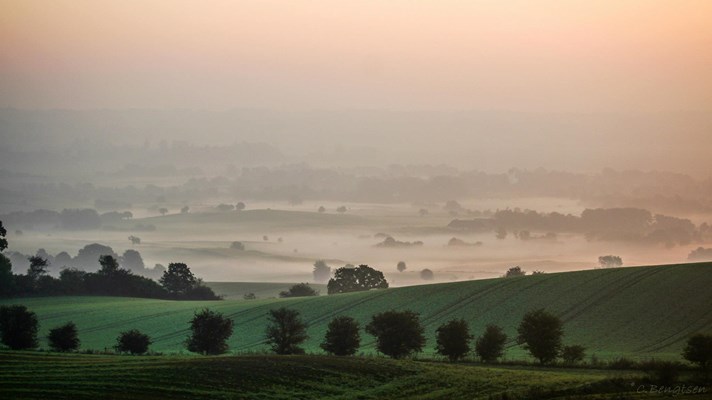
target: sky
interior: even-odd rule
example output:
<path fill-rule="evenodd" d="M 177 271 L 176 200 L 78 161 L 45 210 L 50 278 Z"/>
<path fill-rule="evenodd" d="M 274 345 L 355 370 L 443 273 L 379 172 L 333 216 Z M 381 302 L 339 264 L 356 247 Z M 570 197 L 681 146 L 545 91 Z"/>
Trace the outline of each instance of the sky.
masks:
<path fill-rule="evenodd" d="M 225 1 L 221 0 L 0 0 L 0 106 L 24 109 L 122 109 L 129 108 L 221 110 L 235 108 L 257 108 L 286 110 L 337 109 L 431 110 L 501 110 L 552 113 L 651 113 L 712 110 L 712 0 L 599 0 L 595 1 L 443 0 L 432 1 L 402 0 Z"/>

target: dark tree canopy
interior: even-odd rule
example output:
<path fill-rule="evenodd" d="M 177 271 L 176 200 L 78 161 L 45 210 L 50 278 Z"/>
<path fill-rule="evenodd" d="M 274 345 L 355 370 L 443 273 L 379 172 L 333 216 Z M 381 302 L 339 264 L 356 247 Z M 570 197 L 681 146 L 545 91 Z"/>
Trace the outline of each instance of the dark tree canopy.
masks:
<path fill-rule="evenodd" d="M 286 291 L 281 291 L 278 296 L 282 298 L 297 297 L 318 296 L 319 292 L 313 288 L 307 283 L 300 283 L 292 286 Z"/>
<path fill-rule="evenodd" d="M 118 274 L 120 270 L 119 264 L 116 258 L 110 255 L 103 255 L 99 257 L 99 263 L 101 267 L 98 273 L 107 276 L 112 276 Z"/>
<path fill-rule="evenodd" d="M 473 338 L 469 330 L 467 323 L 462 319 L 454 319 L 438 327 L 436 331 L 436 350 L 438 354 L 448 357 L 449 360 L 453 362 L 460 359 L 470 352 L 470 342 Z"/>
<path fill-rule="evenodd" d="M 145 264 L 139 252 L 135 250 L 127 249 L 123 254 L 121 258 L 121 265 L 129 270 L 134 271 L 143 271 L 145 268 Z"/>
<path fill-rule="evenodd" d="M 481 337 L 477 339 L 475 346 L 476 353 L 483 362 L 494 362 L 504 354 L 504 346 L 508 336 L 503 332 L 502 328 L 496 325 L 488 325 L 485 330 L 485 331 Z"/>
<path fill-rule="evenodd" d="M 520 266 L 516 266 L 508 269 L 505 274 L 505 278 L 518 277 L 525 276 L 526 272 L 522 270 Z"/>
<path fill-rule="evenodd" d="M 707 371 L 712 365 L 712 335 L 706 334 L 696 334 L 689 338 L 683 352 L 683 357 L 690 362 L 699 365 L 702 370 Z"/>
<path fill-rule="evenodd" d="M 622 258 L 618 256 L 611 255 L 608 255 L 604 256 L 600 256 L 598 259 L 599 264 L 601 268 L 621 267 L 623 264 Z"/>
<path fill-rule="evenodd" d="M 542 309 L 538 309 L 525 314 L 518 328 L 518 343 L 524 345 L 524 348 L 530 352 L 532 356 L 536 358 L 543 364 L 553 361 L 558 357 L 562 345 L 561 342 L 563 334 L 563 329 L 561 320 L 554 315 Z"/>
<path fill-rule="evenodd" d="M 334 274 L 334 278 L 330 279 L 327 286 L 328 294 L 346 293 L 350 292 L 363 291 L 373 289 L 383 289 L 388 288 L 388 284 L 382 273 L 366 265 L 359 265 L 358 267 L 352 268 L 346 267 L 338 268 Z"/>
<path fill-rule="evenodd" d="M 434 279 L 434 275 L 433 271 L 427 268 L 424 269 L 420 271 L 420 275 L 421 279 L 426 280 L 432 280 Z"/>
<path fill-rule="evenodd" d="M 301 320 L 299 311 L 282 307 L 275 310 L 270 310 L 268 318 L 269 324 L 266 330 L 266 339 L 273 352 L 280 355 L 293 354 L 303 354 L 304 350 L 298 346 L 308 339 L 306 331 L 307 325 Z"/>
<path fill-rule="evenodd" d="M 8 246 L 8 242 L 6 238 L 7 232 L 5 228 L 3 226 L 2 221 L 0 221 L 0 251 L 4 251 Z"/>
<path fill-rule="evenodd" d="M 227 340 L 233 334 L 233 320 L 225 317 L 220 313 L 212 311 L 208 309 L 205 309 L 200 312 L 196 312 L 190 323 L 191 334 L 186 341 L 187 348 L 189 351 L 206 355 L 215 355 L 225 353 L 228 348 Z"/>
<path fill-rule="evenodd" d="M 393 358 L 402 358 L 410 355 L 414 353 L 422 351 L 426 341 L 424 334 L 424 329 L 420 322 L 418 314 L 411 311 L 395 311 L 391 310 L 374 315 L 371 321 L 365 328 L 366 332 L 376 337 L 378 351 Z"/>
<path fill-rule="evenodd" d="M 397 269 L 400 273 L 401 272 L 405 271 L 407 267 L 405 262 L 403 261 L 399 261 L 397 264 Z"/>
<path fill-rule="evenodd" d="M 12 305 L 10 306 L 0 306 L 0 341 L 11 349 L 16 350 L 37 348 L 38 344 L 37 336 L 38 328 L 38 322 L 36 314 L 30 311 L 23 305 Z"/>
<path fill-rule="evenodd" d="M 331 273 L 331 267 L 328 266 L 324 260 L 317 260 L 314 264 L 313 275 L 315 282 L 323 282 L 327 281 L 330 277 Z"/>
<path fill-rule="evenodd" d="M 359 323 L 351 317 L 345 316 L 337 316 L 329 324 L 324 339 L 320 346 L 327 353 L 339 356 L 346 356 L 355 354 L 360 345 Z"/>
<path fill-rule="evenodd" d="M 585 354 L 585 348 L 580 345 L 571 345 L 569 346 L 564 346 L 561 352 L 561 356 L 565 364 L 572 365 L 577 363 L 583 361 Z"/>
<path fill-rule="evenodd" d="M 169 293 L 179 296 L 187 294 L 197 283 L 197 279 L 186 264 L 182 263 L 170 263 L 167 270 L 160 279 L 159 281 Z"/>
<path fill-rule="evenodd" d="M 30 265 L 27 272 L 28 277 L 33 281 L 35 281 L 41 276 L 47 273 L 47 269 L 48 263 L 47 259 L 37 256 L 32 256 L 28 258 Z"/>
<path fill-rule="evenodd" d="M 138 355 L 146 353 L 149 347 L 152 342 L 149 336 L 135 329 L 123 332 L 117 337 L 117 342 L 114 347 L 117 352 L 122 353 L 128 353 Z"/>
<path fill-rule="evenodd" d="M 50 347 L 55 351 L 59 351 L 62 352 L 76 350 L 79 348 L 80 343 L 76 326 L 73 322 L 69 322 L 61 326 L 54 328 L 49 331 L 48 339 Z"/>

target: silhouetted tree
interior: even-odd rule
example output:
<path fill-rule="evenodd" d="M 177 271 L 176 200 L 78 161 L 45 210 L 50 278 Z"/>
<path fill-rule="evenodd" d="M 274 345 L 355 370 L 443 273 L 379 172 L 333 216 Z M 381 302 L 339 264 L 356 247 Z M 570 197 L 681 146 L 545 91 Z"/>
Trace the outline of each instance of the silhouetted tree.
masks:
<path fill-rule="evenodd" d="M 399 261 L 397 265 L 397 269 L 400 273 L 401 272 L 405 271 L 407 267 L 405 262 L 403 261 Z"/>
<path fill-rule="evenodd" d="M 438 354 L 448 357 L 451 362 L 455 362 L 465 356 L 470 351 L 470 347 L 469 343 L 473 338 L 469 331 L 467 323 L 462 319 L 454 319 L 438 327 L 436 331 L 436 350 Z"/>
<path fill-rule="evenodd" d="M 502 328 L 496 325 L 487 325 L 486 329 L 482 336 L 477 339 L 475 345 L 475 352 L 483 362 L 494 362 L 504 354 L 504 346 L 508 336 L 503 332 Z"/>
<path fill-rule="evenodd" d="M 239 241 L 235 241 L 231 243 L 230 248 L 235 250 L 244 251 L 245 249 L 245 247 L 243 243 Z"/>
<path fill-rule="evenodd" d="M 330 278 L 331 272 L 331 267 L 328 266 L 324 260 L 317 260 L 314 264 L 313 274 L 315 282 L 322 282 L 326 281 Z"/>
<path fill-rule="evenodd" d="M 168 213 L 169 210 L 167 208 L 163 207 L 162 208 L 158 208 L 160 209 L 158 210 L 161 215 L 164 216 Z"/>
<path fill-rule="evenodd" d="M 244 300 L 253 300 L 257 299 L 257 296 L 252 292 L 251 292 L 244 294 L 243 297 Z"/>
<path fill-rule="evenodd" d="M 424 329 L 420 323 L 419 315 L 411 311 L 392 311 L 394 310 L 380 313 L 373 316 L 370 323 L 365 328 L 366 332 L 376 337 L 378 351 L 393 358 L 403 358 L 415 352 L 420 352 L 425 344 Z"/>
<path fill-rule="evenodd" d="M 692 363 L 699 365 L 706 375 L 712 365 L 712 335 L 706 334 L 696 334 L 689 338 L 682 354 L 685 359 Z"/>
<path fill-rule="evenodd" d="M 599 264 L 601 268 L 619 267 L 622 266 L 623 262 L 621 258 L 622 257 L 610 255 L 605 255 L 607 256 L 600 256 L 598 259 Z"/>
<path fill-rule="evenodd" d="M 419 214 L 422 218 L 423 217 L 429 214 L 429 211 L 426 209 L 422 208 L 419 210 Z"/>
<path fill-rule="evenodd" d="M 7 232 L 5 228 L 3 226 L 2 221 L 0 221 L 0 252 L 5 250 L 8 246 L 8 242 L 6 238 Z"/>
<path fill-rule="evenodd" d="M 498 240 L 502 240 L 506 239 L 508 233 L 506 229 L 502 227 L 498 227 L 495 232 L 496 232 L 496 237 Z"/>
<path fill-rule="evenodd" d="M 76 326 L 73 322 L 69 322 L 61 326 L 51 329 L 48 336 L 49 345 L 53 350 L 62 352 L 75 350 L 79 348 L 80 343 Z"/>
<path fill-rule="evenodd" d="M 132 235 L 128 237 L 128 239 L 133 245 L 137 245 L 141 244 L 141 240 L 139 237 Z"/>
<path fill-rule="evenodd" d="M 185 206 L 181 208 L 180 212 L 181 214 L 185 214 L 189 213 L 190 209 L 190 207 L 189 206 Z"/>
<path fill-rule="evenodd" d="M 160 284 L 172 295 L 179 296 L 187 294 L 197 283 L 197 279 L 186 264 L 182 263 L 170 263 L 167 270 L 159 280 Z"/>
<path fill-rule="evenodd" d="M 348 209 L 344 206 L 340 206 L 335 210 L 339 213 L 345 213 L 347 210 Z"/>
<path fill-rule="evenodd" d="M 99 257 L 99 263 L 101 267 L 98 273 L 102 275 L 109 276 L 115 275 L 119 273 L 120 267 L 118 261 L 113 256 L 109 255 L 103 255 Z"/>
<path fill-rule="evenodd" d="M 263 241 L 269 241 L 269 237 L 267 235 L 263 235 Z"/>
<path fill-rule="evenodd" d="M 220 313 L 212 311 L 208 309 L 205 309 L 200 312 L 196 312 L 190 323 L 191 334 L 186 341 L 187 349 L 192 352 L 200 353 L 206 355 L 213 355 L 225 353 L 228 348 L 227 339 L 233 334 L 233 320 L 225 317 Z"/>
<path fill-rule="evenodd" d="M 334 274 L 334 278 L 330 279 L 327 285 L 328 294 L 334 294 L 368 290 L 373 289 L 383 289 L 388 288 L 388 284 L 382 273 L 366 265 L 360 265 L 355 268 L 342 267 L 337 269 Z"/>
<path fill-rule="evenodd" d="M 320 213 L 324 213 L 326 210 L 324 206 L 320 206 L 318 209 L 319 214 Z"/>
<path fill-rule="evenodd" d="M 292 286 L 286 291 L 282 291 L 279 293 L 279 297 L 284 298 L 295 297 L 318 296 L 319 292 L 311 287 L 308 283 L 300 283 Z"/>
<path fill-rule="evenodd" d="M 518 277 L 525 276 L 526 272 L 522 270 L 519 266 L 514 266 L 516 267 L 512 267 L 507 270 L 504 277 L 507 278 Z"/>
<path fill-rule="evenodd" d="M 573 365 L 584 360 L 585 354 L 585 348 L 580 345 L 572 345 L 570 346 L 564 346 L 561 352 L 561 356 L 565 364 L 569 365 Z"/>
<path fill-rule="evenodd" d="M 41 276 L 47 273 L 47 268 L 48 264 L 47 260 L 41 257 L 37 256 L 32 256 L 28 258 L 30 265 L 27 272 L 28 277 L 35 283 L 39 278 Z"/>
<path fill-rule="evenodd" d="M 306 332 L 307 325 L 301 320 L 299 312 L 295 310 L 282 307 L 278 309 L 269 311 L 268 319 L 270 323 L 266 330 L 266 339 L 273 352 L 280 355 L 293 354 L 303 354 L 304 350 L 299 345 L 308 339 Z"/>
<path fill-rule="evenodd" d="M 432 270 L 426 268 L 420 271 L 420 275 L 421 279 L 426 280 L 433 280 L 434 278 L 434 274 Z"/>
<path fill-rule="evenodd" d="M 533 357 L 537 358 L 542 365 L 556 359 L 561 349 L 561 342 L 563 334 L 562 323 L 560 319 L 554 315 L 549 313 L 542 309 L 538 309 L 525 314 L 518 328 L 518 343 L 523 344 L 525 349 L 529 351 Z"/>
<path fill-rule="evenodd" d="M 116 345 L 114 347 L 117 352 L 122 353 L 128 353 L 138 355 L 146 353 L 152 341 L 149 336 L 133 328 L 132 330 L 126 331 L 119 334 Z"/>
<path fill-rule="evenodd" d="M 245 203 L 241 201 L 236 204 L 235 208 L 237 211 L 241 211 L 245 209 L 246 207 Z"/>
<path fill-rule="evenodd" d="M 145 265 L 143 260 L 139 252 L 135 250 L 129 249 L 122 254 L 121 260 L 121 264 L 129 270 L 133 271 L 137 271 L 141 272 L 145 269 Z"/>
<path fill-rule="evenodd" d="M 30 311 L 23 305 L 12 305 L 10 306 L 0 306 L 0 340 L 5 345 L 14 350 L 31 349 L 38 346 L 37 336 L 38 328 L 38 322 L 36 314 Z"/>
<path fill-rule="evenodd" d="M 360 345 L 359 323 L 354 319 L 347 316 L 337 316 L 329 323 L 324 340 L 319 346 L 328 353 L 339 356 L 346 356 L 355 354 Z"/>
<path fill-rule="evenodd" d="M 12 271 L 12 265 L 10 259 L 5 256 L 4 254 L 0 253 L 0 296 L 4 296 L 12 294 L 15 290 L 15 277 Z"/>
<path fill-rule="evenodd" d="M 96 270 L 97 260 L 103 255 L 110 255 L 113 257 L 118 258 L 118 256 L 111 247 L 96 243 L 92 243 L 83 247 L 83 248 L 78 251 L 78 255 L 73 259 L 71 265 L 80 268 L 90 271 Z"/>

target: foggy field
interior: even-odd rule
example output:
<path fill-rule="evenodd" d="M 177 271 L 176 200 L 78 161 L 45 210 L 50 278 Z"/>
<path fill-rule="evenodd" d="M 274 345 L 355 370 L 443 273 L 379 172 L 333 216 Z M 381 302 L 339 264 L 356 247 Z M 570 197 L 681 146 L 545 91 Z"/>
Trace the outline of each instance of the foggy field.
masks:
<path fill-rule="evenodd" d="M 154 339 L 152 350 L 171 353 L 185 353 L 183 342 L 188 334 L 188 323 L 194 311 L 207 307 L 235 320 L 235 331 L 229 342 L 231 352 L 265 352 L 264 335 L 268 310 L 284 306 L 298 310 L 309 326 L 305 349 L 310 353 L 321 353 L 319 347 L 329 321 L 336 315 L 348 315 L 357 319 L 363 328 L 374 313 L 393 309 L 420 312 L 427 339 L 424 355 L 434 356 L 434 330 L 441 324 L 454 318 L 465 318 L 475 335 L 481 334 L 486 324 L 493 323 L 502 326 L 509 337 L 505 360 L 529 359 L 524 351 L 513 342 L 522 315 L 531 309 L 544 308 L 559 316 L 564 322 L 564 343 L 585 345 L 588 356 L 609 360 L 624 356 L 635 359 L 661 358 L 678 360 L 685 340 L 692 334 L 712 329 L 712 317 L 709 307 L 712 302 L 712 263 L 693 264 L 598 270 L 407 287 L 348 294 L 288 299 L 229 300 L 208 302 L 174 301 L 105 297 L 63 297 L 4 299 L 0 304 L 24 304 L 38 315 L 41 326 L 40 337 L 44 338 L 48 329 L 71 320 L 77 324 L 83 348 L 101 350 L 112 347 L 119 332 L 135 328 L 147 333 Z M 236 284 L 228 290 L 231 284 L 211 284 L 215 289 L 240 292 L 239 285 L 247 285 L 256 294 L 265 285 Z M 363 333 L 361 353 L 375 354 L 373 338 Z"/>

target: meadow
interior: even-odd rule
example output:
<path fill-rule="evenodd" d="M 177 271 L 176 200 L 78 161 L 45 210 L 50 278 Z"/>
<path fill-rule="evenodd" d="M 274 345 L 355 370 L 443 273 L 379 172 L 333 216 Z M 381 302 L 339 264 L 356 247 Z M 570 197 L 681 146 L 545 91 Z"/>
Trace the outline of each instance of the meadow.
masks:
<path fill-rule="evenodd" d="M 488 323 L 501 325 L 509 337 L 505 360 L 531 360 L 515 342 L 516 328 L 524 313 L 533 309 L 544 308 L 560 317 L 564 323 L 564 345 L 579 344 L 586 347 L 587 356 L 607 360 L 623 357 L 641 360 L 652 358 L 679 360 L 683 344 L 692 333 L 712 331 L 712 263 L 689 264 L 594 270 L 414 286 L 348 294 L 285 299 L 229 300 L 210 302 L 176 301 L 107 297 L 62 297 L 3 299 L 0 304 L 23 304 L 39 315 L 41 346 L 46 348 L 46 335 L 49 329 L 69 321 L 76 322 L 83 349 L 105 350 L 112 347 L 119 332 L 135 328 L 149 334 L 153 340 L 152 351 L 174 354 L 187 353 L 183 343 L 188 334 L 188 321 L 196 310 L 207 308 L 221 312 L 235 321 L 235 331 L 229 342 L 231 353 L 265 353 L 264 335 L 268 310 L 280 307 L 297 309 L 308 324 L 309 340 L 304 344 L 307 353 L 322 354 L 319 346 L 330 320 L 337 315 L 348 315 L 357 319 L 363 328 L 373 314 L 390 309 L 417 311 L 425 328 L 427 343 L 422 356 L 434 358 L 435 330 L 439 325 L 453 318 L 465 318 L 475 335 L 481 334 Z M 373 338 L 362 332 L 361 355 L 375 354 Z"/>
<path fill-rule="evenodd" d="M 98 398 L 127 399 L 149 399 L 160 398 L 183 399 L 207 398 L 214 399 L 261 399 L 270 400 L 302 398 L 341 399 L 638 399 L 661 398 L 665 395 L 650 394 L 650 386 L 641 372 L 579 369 L 563 369 L 459 364 L 361 357 L 243 355 L 210 357 L 162 356 L 119 356 L 72 354 L 67 355 L 36 352 L 0 352 L 0 393 L 4 398 L 21 399 L 93 399 Z"/>

